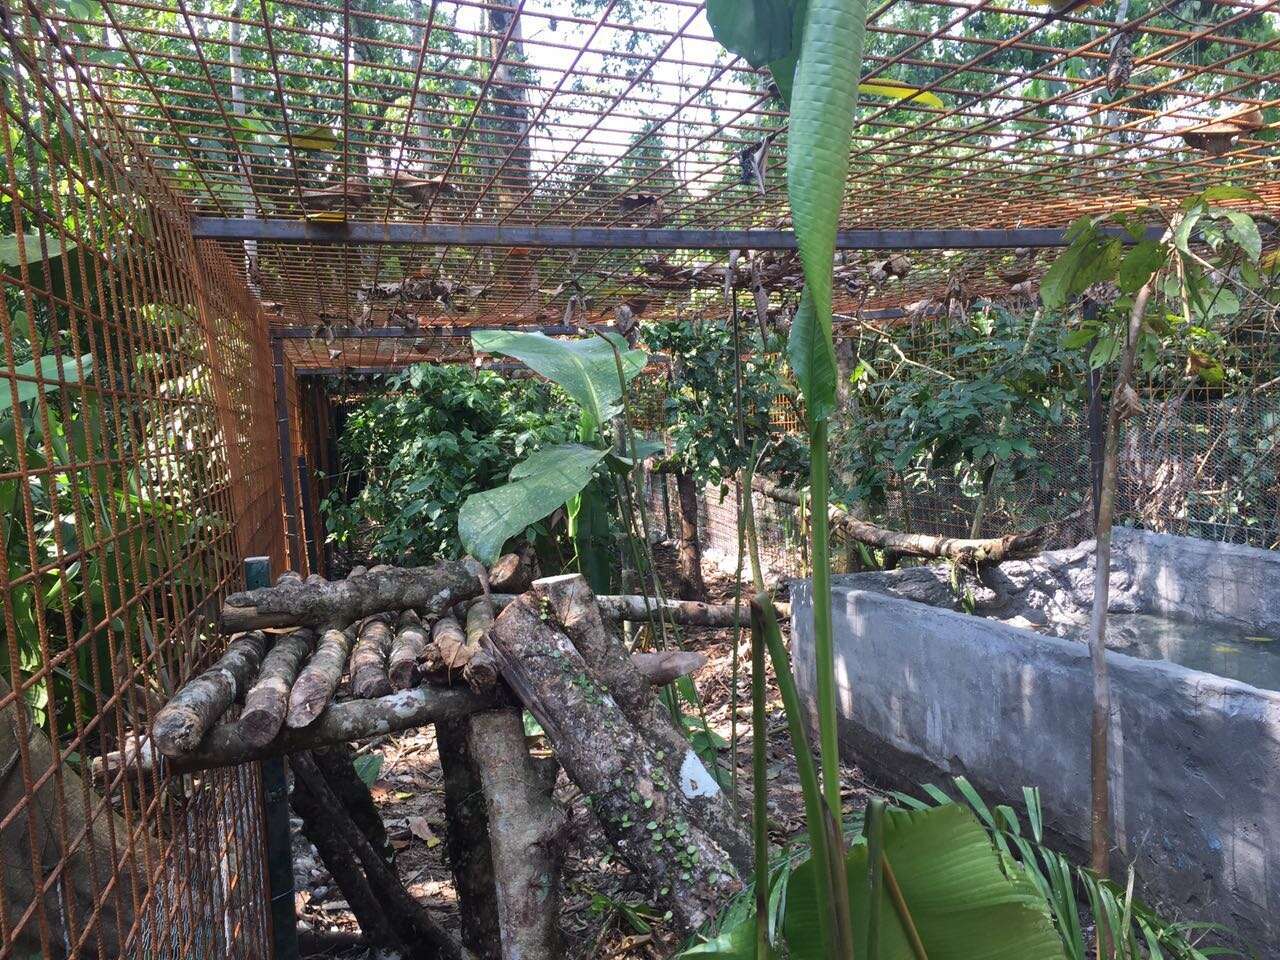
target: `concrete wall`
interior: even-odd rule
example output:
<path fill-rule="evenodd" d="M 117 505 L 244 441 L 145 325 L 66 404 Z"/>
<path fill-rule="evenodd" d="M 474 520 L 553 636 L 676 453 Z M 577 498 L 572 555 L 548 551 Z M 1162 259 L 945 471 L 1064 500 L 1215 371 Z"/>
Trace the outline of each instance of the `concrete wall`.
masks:
<path fill-rule="evenodd" d="M 988 797 L 1022 809 L 1021 786 L 1039 786 L 1050 831 L 1078 855 L 1088 848 L 1090 679 L 1087 648 L 1082 644 L 884 594 L 882 582 L 864 590 L 856 575 L 838 579 L 832 595 L 842 752 L 873 774 L 906 788 L 963 773 Z M 1115 707 L 1112 726 L 1113 813 L 1122 862 L 1134 860 L 1146 897 L 1171 915 L 1219 921 L 1233 928 L 1265 956 L 1280 956 L 1280 694 L 1173 665 L 1111 653 L 1109 659 Z M 1280 570 L 1271 554 L 1155 536 L 1137 544 L 1132 534 L 1121 537 L 1141 580 L 1159 590 L 1167 609 L 1253 609 L 1274 624 Z M 800 688 L 813 709 L 812 605 L 809 584 L 793 584 L 793 650 Z M 1278 576 L 1273 581 L 1255 578 L 1254 561 Z M 1228 576 L 1242 588 L 1204 586 Z"/>

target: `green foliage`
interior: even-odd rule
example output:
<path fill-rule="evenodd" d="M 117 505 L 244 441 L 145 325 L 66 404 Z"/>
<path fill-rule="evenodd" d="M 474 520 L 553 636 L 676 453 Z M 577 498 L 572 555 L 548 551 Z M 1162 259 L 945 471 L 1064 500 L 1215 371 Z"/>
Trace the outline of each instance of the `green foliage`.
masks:
<path fill-rule="evenodd" d="M 1064 335 L 1059 317 L 1014 312 L 989 304 L 948 327 L 949 342 L 932 353 L 911 349 L 909 327 L 860 343 L 860 363 L 851 376 L 859 400 L 853 429 L 846 434 L 839 453 L 848 487 L 840 492 L 850 502 L 883 503 L 890 485 L 898 478 L 915 490 L 927 489 L 941 476 L 957 476 L 964 491 L 976 496 L 988 469 L 997 465 L 1015 480 L 1050 477 L 1038 444 L 1082 406 L 1085 383 L 1085 356 L 1073 343 L 1074 334 Z M 900 362 L 910 349 L 914 364 Z"/>
<path fill-rule="evenodd" d="M 633 379 L 643 368 L 647 360 L 643 352 L 629 349 L 625 341 L 616 334 L 607 334 L 608 338 L 558 339 L 541 334 L 512 331 L 483 331 L 472 334 L 473 346 L 478 353 L 497 353 L 517 359 L 556 384 L 578 404 L 582 412 L 597 429 L 619 414 L 623 387 L 617 371 L 614 347 L 619 349 L 626 381 Z"/>
<path fill-rule="evenodd" d="M 606 455 L 607 450 L 578 444 L 560 444 L 538 450 L 511 469 L 510 483 L 470 496 L 458 514 L 458 534 L 466 551 L 484 564 L 492 564 L 500 555 L 505 543 L 579 495 L 592 479 L 595 468 Z"/>
<path fill-rule="evenodd" d="M 505 481 L 511 466 L 541 446 L 569 441 L 576 427 L 571 414 L 544 385 L 457 366 L 418 365 L 386 380 L 387 394 L 366 399 L 350 412 L 338 444 L 343 474 L 364 478 L 363 486 L 348 500 L 348 489 L 338 489 L 322 504 L 331 541 L 353 548 L 367 537 L 367 559 L 415 563 L 464 552 L 458 533 L 459 512 L 468 496 Z M 511 536 L 525 531 L 523 523 Z"/>
<path fill-rule="evenodd" d="M 774 439 L 762 469 L 788 483 L 807 471 L 808 464 L 804 445 L 800 438 L 790 434 L 770 437 L 770 411 L 775 402 L 796 396 L 794 389 L 779 375 L 775 343 L 762 348 L 758 341 L 744 342 L 741 363 L 742 415 L 746 450 L 737 447 L 733 334 L 724 324 L 673 320 L 646 325 L 643 334 L 647 346 L 670 357 L 676 367 L 675 388 L 665 401 L 666 430 L 673 447 L 671 458 L 700 483 L 722 484 L 744 467 L 751 448 L 758 442 Z"/>
<path fill-rule="evenodd" d="M 1061 960 L 1065 952 L 1040 889 L 1028 872 L 994 847 L 991 837 L 970 810 L 955 804 L 930 808 L 884 811 L 881 850 L 903 894 L 901 907 L 873 881 L 866 840 L 859 840 L 844 858 L 854 929 L 868 931 L 873 908 L 878 918 L 878 960 L 916 960 L 900 910 L 905 910 L 930 960 Z M 785 884 L 783 896 L 771 901 L 781 908 L 780 938 L 792 960 L 819 960 L 828 956 L 819 937 L 821 903 L 814 888 L 814 860 L 808 859 L 775 872 L 774 890 Z M 750 919 L 730 925 L 714 939 L 682 953 L 681 957 L 754 958 Z"/>
<path fill-rule="evenodd" d="M 1223 928 L 1203 922 L 1167 920 L 1132 895 L 1132 871 L 1126 888 L 1074 865 L 1044 844 L 1043 828 L 1044 820 L 1038 789 L 1023 788 L 1028 830 L 1024 829 L 1016 810 L 1006 804 L 990 808 L 963 776 L 953 780 L 962 802 L 981 819 L 1002 857 L 1018 862 L 1049 908 L 1068 960 L 1094 960 L 1078 904 L 1082 901 L 1088 904 L 1096 926 L 1106 930 L 1108 942 L 1116 946 L 1115 960 L 1141 960 L 1166 957 L 1175 960 L 1205 960 L 1217 956 L 1240 956 L 1239 952 L 1203 941 Z M 912 809 L 923 810 L 954 804 L 953 798 L 934 785 L 923 787 L 931 803 L 899 793 L 898 800 Z"/>

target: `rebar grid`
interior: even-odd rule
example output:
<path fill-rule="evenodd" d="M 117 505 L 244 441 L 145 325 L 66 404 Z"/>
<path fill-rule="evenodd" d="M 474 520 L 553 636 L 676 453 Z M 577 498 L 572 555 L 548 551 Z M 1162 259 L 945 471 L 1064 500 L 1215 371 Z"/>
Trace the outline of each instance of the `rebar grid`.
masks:
<path fill-rule="evenodd" d="M 130 153 L 196 210 L 215 216 L 359 222 L 759 228 L 785 225 L 785 109 L 768 91 L 768 76 L 727 55 L 713 40 L 700 4 L 680 0 L 598 1 L 566 10 L 542 0 L 490 3 L 433 0 L 196 4 L 181 0 L 116 0 L 37 12 L 44 36 L 34 55 L 69 54 L 99 92 L 86 112 L 96 123 L 117 125 Z M 990 2 L 888 0 L 870 13 L 865 80 L 907 84 L 921 95 L 906 101 L 868 93 L 859 109 L 843 223 L 846 227 L 966 227 L 1063 226 L 1079 215 L 1172 204 L 1209 183 L 1229 181 L 1259 188 L 1267 205 L 1278 203 L 1269 129 L 1244 129 L 1214 154 L 1189 147 L 1180 133 L 1220 117 L 1260 110 L 1265 125 L 1276 116 L 1280 36 L 1269 26 L 1280 0 L 1214 3 L 1190 17 L 1169 3 L 1134 0 L 1116 12 L 1089 6 L 1059 17 L 1044 8 Z M 400 316 L 424 325 L 479 320 L 536 323 L 608 317 L 619 301 L 649 292 L 632 279 L 651 252 L 289 245 L 267 242 L 222 244 L 250 288 L 279 309 L 280 323 L 378 323 L 377 286 L 430 279 L 446 286 L 401 298 Z M 739 153 L 776 133 L 761 184 L 741 182 Z M 1133 64 L 1108 92 L 1115 48 L 1128 44 Z M 656 311 L 697 306 L 697 299 L 669 291 L 654 297 Z M 358 353 L 340 348 L 334 367 Z"/>
<path fill-rule="evenodd" d="M 0 500 L 4 506 L 0 594 L 4 596 L 0 758 L 0 841 L 7 857 L 0 889 L 0 957 L 220 957 L 265 955 L 267 922 L 258 888 L 263 859 L 257 770 L 244 768 L 194 780 L 102 764 L 112 751 L 142 749 L 154 710 L 220 647 L 210 615 L 222 593 L 238 586 L 243 556 L 266 553 L 281 561 L 279 466 L 273 452 L 269 383 L 252 373 L 270 366 L 265 317 L 217 245 L 193 241 L 182 202 L 134 150 L 129 131 L 56 32 L 65 28 L 38 10 L 5 8 L 0 14 L 6 56 L 0 64 L 0 239 L 5 243 L 0 261 Z"/>

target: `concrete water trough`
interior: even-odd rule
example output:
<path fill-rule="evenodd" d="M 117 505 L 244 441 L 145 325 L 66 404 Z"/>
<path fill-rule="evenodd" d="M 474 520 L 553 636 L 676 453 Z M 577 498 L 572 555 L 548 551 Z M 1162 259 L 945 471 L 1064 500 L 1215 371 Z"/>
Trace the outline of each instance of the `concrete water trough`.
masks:
<path fill-rule="evenodd" d="M 1111 581 L 1109 663 L 1113 694 L 1111 758 L 1117 866 L 1134 862 L 1145 898 L 1171 916 L 1223 922 L 1263 956 L 1280 955 L 1280 552 L 1129 530 L 1116 530 Z M 1022 786 L 1039 787 L 1051 836 L 1079 858 L 1088 845 L 1091 673 L 1083 633 L 1093 593 L 1093 543 L 1005 564 L 958 597 L 945 566 L 836 577 L 832 599 L 842 751 L 874 776 L 905 788 L 964 774 L 988 799 L 1022 808 Z M 799 684 L 812 710 L 814 687 L 811 589 L 807 581 L 793 584 L 794 657 Z"/>

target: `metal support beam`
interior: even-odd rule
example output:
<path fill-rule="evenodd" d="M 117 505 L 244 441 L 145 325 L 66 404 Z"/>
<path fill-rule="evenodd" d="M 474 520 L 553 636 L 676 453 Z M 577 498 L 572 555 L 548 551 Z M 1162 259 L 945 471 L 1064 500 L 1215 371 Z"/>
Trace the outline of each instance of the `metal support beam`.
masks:
<path fill-rule="evenodd" d="M 298 527 L 297 494 L 293 471 L 293 456 L 288 413 L 287 383 L 282 341 L 273 341 L 272 345 L 278 449 L 285 510 L 285 522 L 288 550 L 288 562 L 296 569 L 300 569 L 302 551 Z"/>
<path fill-rule="evenodd" d="M 262 799 L 265 839 L 265 864 L 271 928 L 273 960 L 296 960 L 300 955 L 296 921 L 294 877 L 290 830 L 288 785 L 283 757 L 263 759 L 261 765 Z M 252 557 L 245 560 L 245 584 L 247 589 L 270 586 L 270 561 L 268 557 Z"/>
<path fill-rule="evenodd" d="M 437 337 L 469 338 L 473 332 L 506 330 L 522 332 L 540 332 L 548 336 L 567 336 L 581 333 L 582 329 L 573 325 L 549 325 L 533 326 L 505 325 L 501 326 L 485 325 L 442 325 L 438 326 L 406 327 L 397 326 L 375 327 L 337 326 L 328 328 L 325 333 L 333 339 L 371 339 L 375 340 L 418 339 Z M 319 339 L 314 326 L 275 326 L 270 331 L 270 337 L 275 340 L 302 339 L 306 340 Z"/>
<path fill-rule="evenodd" d="M 192 233 L 198 239 L 340 245 L 394 244 L 440 246 L 482 246 L 548 248 L 738 250 L 796 249 L 794 232 L 774 229 L 720 230 L 676 228 L 579 227 L 555 225 L 525 226 L 437 223 L 317 223 L 300 220 L 193 217 Z M 1066 246 L 1066 227 L 1057 228 L 889 230 L 876 229 L 844 230 L 837 234 L 838 249 L 889 250 L 1033 248 Z M 1147 235 L 1158 237 L 1163 228 L 1151 227 Z M 1124 231 L 1116 229 L 1114 235 L 1130 239 Z"/>

